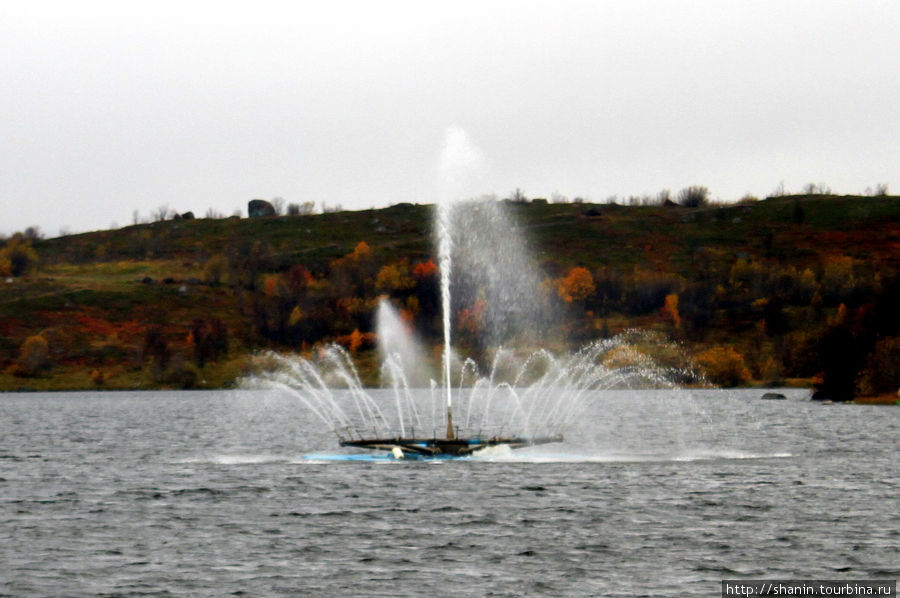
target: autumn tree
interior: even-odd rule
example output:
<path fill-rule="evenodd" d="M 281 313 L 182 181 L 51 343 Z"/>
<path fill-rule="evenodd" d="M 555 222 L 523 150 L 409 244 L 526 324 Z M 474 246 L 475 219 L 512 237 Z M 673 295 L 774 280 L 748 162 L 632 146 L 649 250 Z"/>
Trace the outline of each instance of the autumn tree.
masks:
<path fill-rule="evenodd" d="M 855 260 L 848 256 L 831 256 L 825 262 L 822 277 L 822 287 L 823 297 L 827 303 L 832 305 L 846 299 L 857 283 L 854 273 Z"/>
<path fill-rule="evenodd" d="M 571 269 L 565 277 L 557 280 L 557 291 L 558 295 L 564 302 L 568 303 L 579 302 L 584 300 L 595 292 L 596 288 L 593 277 L 588 269 L 579 266 Z"/>
<path fill-rule="evenodd" d="M 30 240 L 19 237 L 14 237 L 8 241 L 0 250 L 0 275 L 17 277 L 25 274 L 37 264 L 37 255 L 32 246 Z"/>
<path fill-rule="evenodd" d="M 718 346 L 709 349 L 697 355 L 696 360 L 711 382 L 720 386 L 731 387 L 742 385 L 750 381 L 751 375 L 742 355 L 732 347 L 724 346 Z"/>
<path fill-rule="evenodd" d="M 751 299 L 762 295 L 763 288 L 763 284 L 766 278 L 766 272 L 764 267 L 760 263 L 744 259 L 738 259 L 732 266 L 730 273 L 729 280 L 730 285 L 734 291 L 743 295 Z"/>
<path fill-rule="evenodd" d="M 25 340 L 20 348 L 19 355 L 14 367 L 13 372 L 16 376 L 30 377 L 37 376 L 50 365 L 49 354 L 49 346 L 47 341 L 42 335 L 35 335 L 29 337 Z"/>
<path fill-rule="evenodd" d="M 371 348 L 376 343 L 376 335 L 370 332 L 364 333 L 357 329 L 355 329 L 349 334 L 341 336 L 335 339 L 337 343 L 346 347 L 351 353 L 356 354 L 361 350 Z"/>
<path fill-rule="evenodd" d="M 366 295 L 368 290 L 374 286 L 374 278 L 376 265 L 371 247 L 366 242 L 360 241 L 355 247 L 353 251 L 343 257 L 332 261 L 331 266 L 330 278 L 334 290 L 338 297 L 347 297 L 352 296 L 361 297 Z"/>
<path fill-rule="evenodd" d="M 375 287 L 377 291 L 392 294 L 402 293 L 414 287 L 416 283 L 409 273 L 408 264 L 389 264 L 382 267 L 377 274 L 375 282 Z"/>
<path fill-rule="evenodd" d="M 362 345 L 362 335 L 358 329 L 354 329 L 352 333 L 350 334 L 350 338 L 348 347 L 351 353 L 357 353 L 359 349 Z"/>
<path fill-rule="evenodd" d="M 661 311 L 664 317 L 668 319 L 676 329 L 681 327 L 681 319 L 678 308 L 679 296 L 675 292 L 665 297 L 664 305 Z"/>

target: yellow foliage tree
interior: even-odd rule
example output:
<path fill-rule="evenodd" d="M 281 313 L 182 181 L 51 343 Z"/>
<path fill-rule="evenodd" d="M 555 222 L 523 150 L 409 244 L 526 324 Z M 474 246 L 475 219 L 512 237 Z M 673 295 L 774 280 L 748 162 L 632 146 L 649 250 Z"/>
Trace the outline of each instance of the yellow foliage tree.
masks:
<path fill-rule="evenodd" d="M 31 246 L 31 242 L 15 238 L 7 242 L 0 250 L 0 275 L 17 277 L 27 273 L 32 268 L 37 264 L 37 255 L 35 251 Z"/>
<path fill-rule="evenodd" d="M 385 265 L 379 271 L 376 277 L 375 285 L 377 290 L 383 292 L 404 291 L 410 289 L 415 285 L 415 281 L 408 273 L 405 268 L 397 265 Z"/>
<path fill-rule="evenodd" d="M 745 363 L 743 356 L 732 347 L 724 346 L 717 346 L 700 353 L 695 359 L 702 368 L 710 382 L 721 386 L 730 387 L 746 384 L 751 378 L 751 374 Z"/>
<path fill-rule="evenodd" d="M 822 285 L 824 293 L 830 295 L 838 296 L 847 289 L 851 289 L 856 282 L 854 276 L 854 267 L 856 262 L 853 258 L 846 256 L 831 256 L 825 261 L 822 278 Z"/>
<path fill-rule="evenodd" d="M 736 290 L 747 292 L 750 291 L 759 291 L 762 283 L 765 277 L 765 269 L 762 264 L 744 259 L 738 259 L 732 266 L 730 273 L 729 280 L 730 285 Z"/>

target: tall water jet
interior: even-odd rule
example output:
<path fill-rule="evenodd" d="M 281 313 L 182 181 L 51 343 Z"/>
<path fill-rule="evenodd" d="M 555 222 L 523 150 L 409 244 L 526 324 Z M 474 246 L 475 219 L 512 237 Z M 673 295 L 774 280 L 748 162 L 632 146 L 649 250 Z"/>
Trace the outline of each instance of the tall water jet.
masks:
<path fill-rule="evenodd" d="M 447 438 L 455 438 L 452 416 L 452 400 L 450 363 L 451 365 L 451 320 L 450 316 L 451 302 L 450 290 L 452 259 L 451 255 L 452 247 L 452 241 L 450 233 L 450 212 L 449 201 L 440 201 L 437 212 L 439 245 L 439 264 L 441 284 L 441 298 L 444 348 L 443 349 L 443 389 L 447 410 Z"/>
<path fill-rule="evenodd" d="M 443 390 L 447 411 L 447 439 L 456 438 L 452 417 L 451 362 L 451 293 L 452 251 L 453 247 L 452 234 L 452 210 L 454 202 L 464 199 L 483 165 L 484 161 L 481 151 L 470 142 L 465 131 L 458 127 L 451 127 L 446 130 L 444 147 L 442 151 L 439 170 L 441 187 L 437 203 L 436 218 L 436 232 L 438 239 L 438 253 L 440 274 L 443 335 L 444 343 L 442 365 Z"/>

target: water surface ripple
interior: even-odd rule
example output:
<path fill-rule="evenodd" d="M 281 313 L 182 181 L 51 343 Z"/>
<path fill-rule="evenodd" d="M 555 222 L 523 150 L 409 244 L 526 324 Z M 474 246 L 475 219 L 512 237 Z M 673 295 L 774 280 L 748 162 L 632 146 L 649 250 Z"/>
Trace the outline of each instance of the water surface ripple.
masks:
<path fill-rule="evenodd" d="M 821 406 L 792 395 L 789 401 L 759 401 L 760 391 L 686 393 L 622 392 L 593 397 L 590 414 L 562 445 L 454 462 L 333 462 L 304 458 L 315 453 L 340 453 L 332 436 L 288 397 L 273 392 L 8 394 L 0 396 L 0 531 L 6 540 L 0 548 L 0 595 L 17 596 L 586 596 L 717 596 L 722 578 L 897 578 L 900 574 L 900 471 L 896 455 L 900 411 L 894 407 Z"/>

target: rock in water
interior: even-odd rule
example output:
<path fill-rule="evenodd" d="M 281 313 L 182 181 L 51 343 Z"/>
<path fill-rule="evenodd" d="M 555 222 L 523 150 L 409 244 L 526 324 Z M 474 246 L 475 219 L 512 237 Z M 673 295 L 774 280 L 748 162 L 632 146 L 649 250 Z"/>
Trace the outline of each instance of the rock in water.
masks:
<path fill-rule="evenodd" d="M 780 393 L 770 392 L 763 394 L 761 398 L 765 400 L 785 400 L 786 396 Z"/>

